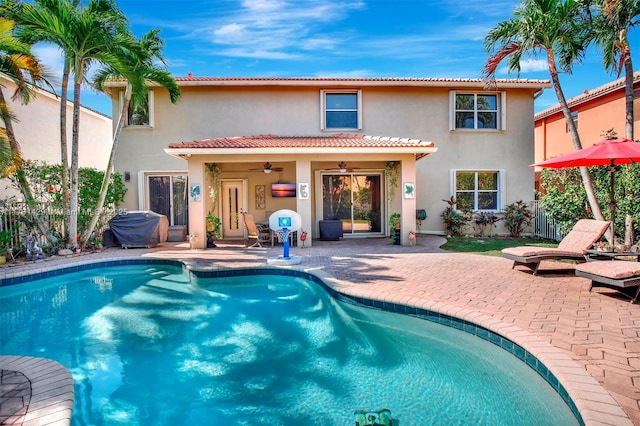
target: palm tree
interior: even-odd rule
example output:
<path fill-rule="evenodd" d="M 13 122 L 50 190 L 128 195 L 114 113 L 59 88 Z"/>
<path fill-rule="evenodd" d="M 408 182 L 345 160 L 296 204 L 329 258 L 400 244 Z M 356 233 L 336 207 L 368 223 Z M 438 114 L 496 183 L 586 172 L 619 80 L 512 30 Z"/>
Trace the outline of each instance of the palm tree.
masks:
<path fill-rule="evenodd" d="M 114 47 L 129 44 L 131 40 L 130 34 L 126 29 L 128 22 L 124 15 L 113 0 L 89 0 L 87 4 L 79 8 L 68 2 L 57 2 L 53 0 L 39 0 L 35 3 L 22 3 L 11 9 L 20 25 L 44 36 L 46 40 L 57 44 L 64 52 L 73 73 L 73 109 L 70 175 L 70 189 L 69 212 L 67 217 L 68 247 L 77 248 L 78 172 L 79 163 L 78 158 L 80 119 L 80 102 L 81 86 L 91 65 L 95 63 L 108 64 L 116 68 L 122 67 L 118 57 L 113 54 Z"/>
<path fill-rule="evenodd" d="M 45 84 L 50 86 L 45 77 L 45 72 L 44 68 L 32 53 L 29 45 L 23 42 L 14 36 L 15 23 L 5 18 L 0 18 L 0 72 L 13 82 L 16 88 L 12 96 L 14 100 L 20 98 L 23 103 L 28 103 L 34 94 L 33 89 L 36 84 Z M 22 169 L 22 153 L 14 132 L 12 123 L 15 119 L 8 106 L 1 83 L 0 86 L 0 117 L 5 126 L 0 135 L 0 177 L 15 176 L 23 196 L 28 206 L 32 220 L 51 244 L 55 244 L 58 240 L 36 213 L 36 206 L 27 180 Z"/>
<path fill-rule="evenodd" d="M 149 83 L 166 88 L 169 92 L 170 102 L 175 103 L 180 95 L 180 90 L 175 80 L 165 67 L 166 63 L 162 54 L 164 45 L 163 41 L 159 36 L 159 30 L 151 30 L 137 42 L 133 49 L 129 46 L 121 46 L 118 53 L 122 62 L 127 65 L 123 74 L 122 69 L 106 67 L 97 73 L 93 81 L 93 85 L 100 90 L 104 90 L 106 81 L 110 79 L 123 78 L 127 81 L 123 103 L 112 143 L 112 148 L 103 179 L 95 212 L 101 212 L 104 205 L 112 171 L 115 155 L 124 124 L 129 114 L 129 110 L 132 99 L 134 104 L 143 104 L 147 101 Z M 99 214 L 95 214 L 81 240 L 83 244 L 90 238 L 99 218 Z M 163 66 L 156 65 L 156 61 L 160 62 Z"/>
<path fill-rule="evenodd" d="M 483 69 L 483 75 L 489 84 L 495 81 L 495 73 L 501 62 L 506 59 L 508 70 L 519 72 L 522 56 L 545 53 L 552 83 L 572 138 L 574 149 L 578 150 L 583 147 L 559 80 L 559 70 L 570 73 L 573 65 L 582 59 L 587 46 L 589 27 L 589 17 L 581 3 L 574 0 L 526 0 L 515 10 L 512 20 L 500 22 L 489 32 L 484 41 L 486 51 L 491 54 Z M 590 207 L 595 219 L 604 220 L 601 210 L 596 198 L 591 177 L 586 167 L 581 167 L 580 171 Z"/>
<path fill-rule="evenodd" d="M 602 49 L 603 63 L 606 70 L 615 71 L 619 77 L 623 69 L 625 73 L 625 137 L 634 140 L 634 122 L 633 89 L 634 81 L 631 51 L 631 47 L 628 40 L 628 33 L 634 27 L 640 24 L 640 0 L 595 0 L 595 8 L 599 13 L 595 16 L 593 30 L 593 41 Z M 632 245 L 634 241 L 633 232 L 633 221 L 632 216 L 628 210 L 625 216 L 625 245 Z M 623 166 L 622 180 L 639 179 L 637 167 L 629 166 Z"/>

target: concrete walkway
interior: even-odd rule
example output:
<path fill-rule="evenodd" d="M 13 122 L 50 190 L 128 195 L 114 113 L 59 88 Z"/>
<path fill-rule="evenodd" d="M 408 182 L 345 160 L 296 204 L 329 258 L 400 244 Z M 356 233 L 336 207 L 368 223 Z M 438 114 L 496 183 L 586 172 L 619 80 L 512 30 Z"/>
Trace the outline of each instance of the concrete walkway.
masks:
<path fill-rule="evenodd" d="M 523 269 L 512 270 L 510 261 L 497 257 L 445 252 L 438 247 L 446 241 L 442 237 L 420 236 L 415 247 L 391 246 L 388 239 L 349 239 L 336 242 L 315 241 L 312 248 L 291 248 L 291 255 L 302 256 L 301 268 L 330 278 L 330 284 L 340 292 L 421 307 L 472 321 L 505 336 L 524 347 L 546 364 L 566 386 L 584 418 L 586 424 L 634 424 L 640 426 L 640 305 L 633 305 L 613 291 L 602 288 L 589 292 L 589 280 L 573 276 L 571 263 L 544 262 L 538 277 Z M 144 256 L 181 259 L 193 267 L 204 268 L 246 267 L 266 265 L 267 258 L 282 254 L 282 247 L 245 249 L 242 245 L 222 242 L 215 249 L 193 250 L 185 243 L 167 243 L 152 249 L 129 249 L 111 248 L 100 253 L 33 263 L 20 266 L 0 268 L 0 279 L 101 259 Z"/>

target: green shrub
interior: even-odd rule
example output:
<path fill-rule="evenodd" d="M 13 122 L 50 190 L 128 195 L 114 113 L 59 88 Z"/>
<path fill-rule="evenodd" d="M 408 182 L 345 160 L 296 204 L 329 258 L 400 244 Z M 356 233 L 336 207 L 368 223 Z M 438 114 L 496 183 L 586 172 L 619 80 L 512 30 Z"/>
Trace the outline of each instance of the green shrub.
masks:
<path fill-rule="evenodd" d="M 533 215 L 527 204 L 524 201 L 520 200 L 508 205 L 505 209 L 505 217 L 504 215 L 505 224 L 512 236 L 519 237 L 524 229 L 532 223 Z"/>

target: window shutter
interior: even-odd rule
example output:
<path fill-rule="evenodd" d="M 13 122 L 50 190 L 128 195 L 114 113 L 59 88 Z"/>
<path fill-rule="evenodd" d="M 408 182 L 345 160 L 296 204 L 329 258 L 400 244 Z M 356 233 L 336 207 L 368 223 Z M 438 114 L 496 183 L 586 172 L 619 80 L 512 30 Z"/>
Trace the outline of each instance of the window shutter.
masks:
<path fill-rule="evenodd" d="M 506 97 L 506 92 L 501 92 L 500 105 L 500 130 L 501 130 L 505 131 L 507 127 L 506 124 L 507 118 Z"/>
<path fill-rule="evenodd" d="M 454 169 L 450 169 L 450 196 L 454 196 L 455 198 L 456 190 L 456 170 Z"/>
<path fill-rule="evenodd" d="M 148 94 L 148 103 L 149 123 L 149 127 L 154 127 L 154 91 L 151 89 L 149 89 Z"/>
<path fill-rule="evenodd" d="M 506 169 L 498 169 L 499 177 L 499 184 L 498 199 L 498 203 L 499 211 L 504 211 L 506 206 Z"/>
<path fill-rule="evenodd" d="M 320 104 L 319 102 L 320 108 L 320 126 L 321 130 L 322 130 L 326 129 L 325 116 L 325 92 L 324 90 L 320 90 Z"/>
<path fill-rule="evenodd" d="M 451 131 L 455 130 L 455 105 L 456 91 L 452 89 L 449 93 L 449 130 Z"/>
<path fill-rule="evenodd" d="M 362 103 L 362 90 L 359 89 L 357 92 L 357 126 L 358 130 L 362 130 L 363 126 L 362 121 L 362 108 L 363 110 Z"/>

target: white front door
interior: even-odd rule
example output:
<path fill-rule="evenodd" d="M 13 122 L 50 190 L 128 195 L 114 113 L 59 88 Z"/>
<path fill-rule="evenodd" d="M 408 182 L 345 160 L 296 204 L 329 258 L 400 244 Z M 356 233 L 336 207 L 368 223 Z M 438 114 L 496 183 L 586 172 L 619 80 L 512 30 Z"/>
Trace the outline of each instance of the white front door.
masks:
<path fill-rule="evenodd" d="M 244 226 L 242 221 L 241 212 L 246 211 L 245 206 L 245 198 L 243 181 L 223 181 L 221 191 L 222 225 L 222 235 L 224 239 L 244 239 Z"/>

